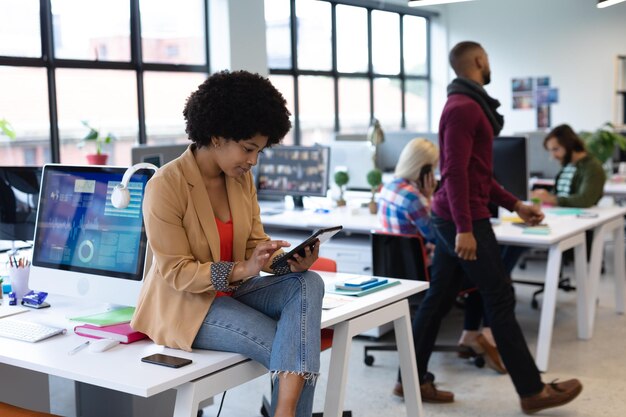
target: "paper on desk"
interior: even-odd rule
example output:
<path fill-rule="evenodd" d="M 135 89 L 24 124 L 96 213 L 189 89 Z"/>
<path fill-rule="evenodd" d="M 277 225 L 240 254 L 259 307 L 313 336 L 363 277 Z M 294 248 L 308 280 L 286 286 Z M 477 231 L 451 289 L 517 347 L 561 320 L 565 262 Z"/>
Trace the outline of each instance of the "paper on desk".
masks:
<path fill-rule="evenodd" d="M 8 298 L 3 302 L 7 302 L 6 303 L 5 305 L 4 303 L 0 305 L 0 318 L 8 317 L 14 315 L 22 313 L 32 310 L 28 308 L 21 306 L 12 306 L 8 305 Z"/>
<path fill-rule="evenodd" d="M 355 299 L 352 297 L 344 296 L 336 294 L 330 294 L 328 293 L 324 295 L 322 309 L 326 310 L 335 308 L 347 304 Z"/>

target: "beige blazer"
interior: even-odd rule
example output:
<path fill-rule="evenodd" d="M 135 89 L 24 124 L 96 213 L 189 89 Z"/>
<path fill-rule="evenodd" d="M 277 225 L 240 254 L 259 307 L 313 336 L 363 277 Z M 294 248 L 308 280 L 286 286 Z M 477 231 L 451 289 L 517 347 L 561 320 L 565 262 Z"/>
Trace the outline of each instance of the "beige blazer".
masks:
<path fill-rule="evenodd" d="M 134 329 L 147 334 L 155 343 L 189 351 L 196 335 L 215 297 L 216 293 L 211 281 L 210 270 L 212 262 L 220 259 L 220 241 L 211 203 L 193 153 L 193 144 L 180 157 L 162 167 L 146 185 L 143 212 L 148 241 L 154 255 L 152 264 L 145 278 L 131 325 Z M 233 258 L 234 262 L 246 260 L 260 241 L 269 240 L 260 221 L 260 213 L 252 174 L 248 173 L 240 178 L 226 177 L 226 186 L 233 224 Z"/>

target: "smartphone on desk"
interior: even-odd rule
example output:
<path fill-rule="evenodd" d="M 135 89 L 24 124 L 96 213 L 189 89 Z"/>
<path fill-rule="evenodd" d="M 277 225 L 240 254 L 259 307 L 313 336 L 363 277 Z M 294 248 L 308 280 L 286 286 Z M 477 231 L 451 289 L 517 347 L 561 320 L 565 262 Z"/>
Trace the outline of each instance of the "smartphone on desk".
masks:
<path fill-rule="evenodd" d="M 193 363 L 191 359 L 182 358 L 163 354 L 159 354 L 157 353 L 141 358 L 141 361 L 144 362 L 174 368 L 179 368 L 186 365 Z"/>

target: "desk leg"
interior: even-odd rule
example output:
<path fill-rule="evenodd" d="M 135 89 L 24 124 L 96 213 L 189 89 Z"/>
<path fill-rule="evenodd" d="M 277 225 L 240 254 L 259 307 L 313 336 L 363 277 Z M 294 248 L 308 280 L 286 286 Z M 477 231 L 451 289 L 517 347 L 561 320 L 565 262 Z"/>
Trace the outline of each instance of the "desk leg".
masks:
<path fill-rule="evenodd" d="M 593 326 L 587 319 L 592 308 L 591 299 L 593 296 L 593 288 L 594 282 L 593 275 L 588 274 L 587 256 L 586 249 L 586 241 L 574 246 L 574 261 L 576 286 L 577 304 L 577 315 L 578 337 L 581 339 L 590 339 L 593 331 Z"/>
<path fill-rule="evenodd" d="M 614 257 L 615 299 L 615 306 L 617 314 L 624 314 L 625 310 L 625 286 L 626 274 L 624 244 L 624 218 L 620 216 L 617 227 L 613 230 L 614 246 Z"/>
<path fill-rule="evenodd" d="M 401 364 L 402 377 L 405 388 L 405 401 L 408 417 L 424 417 L 418 390 L 416 363 L 412 339 L 408 301 L 405 299 L 378 309 L 334 326 L 334 332 L 324 409 L 324 417 L 340 417 L 343 408 L 350 350 L 352 343 L 352 337 L 374 327 L 390 322 L 394 322 Z"/>
<path fill-rule="evenodd" d="M 351 328 L 351 321 L 347 321 L 338 324 L 334 326 L 333 342 L 331 350 L 331 356 L 329 368 L 328 380 L 323 413 L 324 417 L 341 417 L 343 409 L 348 370 L 349 359 L 352 343 L 352 338 L 354 334 Z"/>
<path fill-rule="evenodd" d="M 552 246 L 549 250 L 544 288 L 544 291 L 537 344 L 536 363 L 540 371 L 547 371 L 549 358 L 556 303 L 556 293 L 558 285 L 562 255 L 561 247 L 556 246 Z"/>
<path fill-rule="evenodd" d="M 416 358 L 413 340 L 409 307 L 406 301 L 405 306 L 406 313 L 402 316 L 394 321 L 394 329 L 396 337 L 396 342 L 400 358 L 400 366 L 405 402 L 408 416 L 424 416 L 423 412 L 417 372 Z"/>

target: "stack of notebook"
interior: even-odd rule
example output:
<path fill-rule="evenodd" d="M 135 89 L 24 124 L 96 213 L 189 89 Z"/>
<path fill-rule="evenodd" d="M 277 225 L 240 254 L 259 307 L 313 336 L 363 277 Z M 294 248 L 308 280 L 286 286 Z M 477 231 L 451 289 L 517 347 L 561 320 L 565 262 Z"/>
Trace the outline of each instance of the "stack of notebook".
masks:
<path fill-rule="evenodd" d="M 71 320 L 85 323 L 74 327 L 74 332 L 78 335 L 99 339 L 105 338 L 115 340 L 125 344 L 146 338 L 146 335 L 131 328 L 130 321 L 134 312 L 134 307 L 126 307 L 97 314 L 71 318 Z"/>
<path fill-rule="evenodd" d="M 335 283 L 334 289 L 331 289 L 331 292 L 338 294 L 356 296 L 362 296 L 400 283 L 400 281 L 394 280 L 390 280 L 386 278 L 366 277 L 356 277 L 358 278 L 353 278 L 343 281 L 339 281 Z"/>

